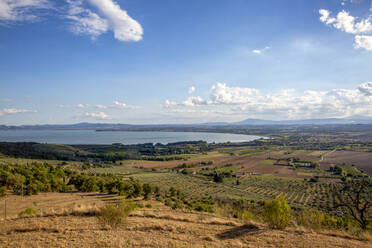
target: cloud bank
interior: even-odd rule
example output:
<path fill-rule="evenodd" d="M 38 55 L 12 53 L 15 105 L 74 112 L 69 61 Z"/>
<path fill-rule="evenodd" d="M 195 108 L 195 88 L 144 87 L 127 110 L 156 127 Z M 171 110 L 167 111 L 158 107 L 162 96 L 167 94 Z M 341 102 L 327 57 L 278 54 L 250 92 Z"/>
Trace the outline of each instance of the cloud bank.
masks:
<path fill-rule="evenodd" d="M 230 87 L 223 83 L 217 83 L 211 87 L 208 99 L 192 96 L 181 102 L 166 100 L 163 107 L 179 113 L 184 112 L 189 112 L 196 107 L 204 111 L 224 111 L 229 114 L 244 114 L 247 116 L 274 119 L 296 119 L 317 118 L 340 117 L 346 117 L 356 115 L 372 116 L 372 82 L 361 83 L 357 89 L 337 89 L 326 91 L 317 91 L 311 90 L 300 92 L 290 89 L 265 94 L 254 88 L 250 88 Z"/>
<path fill-rule="evenodd" d="M 110 120 L 113 118 L 107 114 L 103 112 L 98 112 L 96 113 L 86 113 L 85 116 L 88 117 L 100 120 Z"/>
<path fill-rule="evenodd" d="M 37 111 L 35 110 L 16 109 L 12 108 L 6 108 L 2 110 L 0 110 L 0 116 L 11 115 L 23 113 L 37 113 Z"/>

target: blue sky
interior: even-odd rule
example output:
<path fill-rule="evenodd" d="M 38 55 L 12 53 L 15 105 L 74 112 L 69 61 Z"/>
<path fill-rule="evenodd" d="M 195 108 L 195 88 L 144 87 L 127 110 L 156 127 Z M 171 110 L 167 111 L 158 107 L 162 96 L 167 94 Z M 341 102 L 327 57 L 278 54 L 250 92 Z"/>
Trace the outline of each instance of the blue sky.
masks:
<path fill-rule="evenodd" d="M 0 0 L 0 124 L 74 123 L 79 122 L 150 123 L 195 123 L 209 121 L 236 121 L 248 118 L 275 119 L 294 119 L 344 117 L 355 115 L 372 116 L 372 0 L 277 1 L 219 0 L 170 0 L 166 1 L 132 0 Z"/>

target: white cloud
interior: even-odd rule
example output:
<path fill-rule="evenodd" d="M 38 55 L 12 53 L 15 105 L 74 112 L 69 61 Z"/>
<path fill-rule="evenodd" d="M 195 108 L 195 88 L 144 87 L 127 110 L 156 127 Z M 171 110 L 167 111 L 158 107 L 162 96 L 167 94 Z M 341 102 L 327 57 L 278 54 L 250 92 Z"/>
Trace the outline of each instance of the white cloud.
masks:
<path fill-rule="evenodd" d="M 301 93 L 291 89 L 266 94 L 262 94 L 256 89 L 250 88 L 230 87 L 222 83 L 217 83 L 212 86 L 208 100 L 204 100 L 199 97 L 191 97 L 180 103 L 173 101 L 166 100 L 164 107 L 176 109 L 182 108 L 203 107 L 200 111 L 204 110 L 216 111 L 230 106 L 231 114 L 245 114 L 254 117 L 277 119 L 277 118 L 288 119 L 322 118 L 331 117 L 344 117 L 352 115 L 361 115 L 372 116 L 372 82 L 362 84 L 356 89 L 336 89 L 328 91 L 306 91 Z"/>
<path fill-rule="evenodd" d="M 85 108 L 89 106 L 86 104 L 77 104 L 76 107 L 79 108 Z"/>
<path fill-rule="evenodd" d="M 10 108 L 6 108 L 2 110 L 0 110 L 0 116 L 9 115 L 17 114 L 22 113 L 37 113 L 37 111 L 36 110 L 32 110 L 18 109 Z"/>
<path fill-rule="evenodd" d="M 181 105 L 186 106 L 196 106 L 205 105 L 208 103 L 201 98 L 202 97 L 196 96 L 197 97 L 192 96 L 187 99 L 188 100 L 183 101 Z"/>
<path fill-rule="evenodd" d="M 74 21 L 72 26 L 72 30 L 77 33 L 90 35 L 95 38 L 111 29 L 114 33 L 114 37 L 120 41 L 138 41 L 142 39 L 143 33 L 142 26 L 135 20 L 129 16 L 125 10 L 122 10 L 120 6 L 113 0 L 85 0 L 88 3 L 96 8 L 98 12 L 96 12 L 83 6 L 84 0 L 68 0 L 67 1 L 70 6 L 67 18 Z"/>
<path fill-rule="evenodd" d="M 349 13 L 343 10 L 344 11 L 339 12 L 335 21 L 333 23 L 332 21 L 334 27 L 341 30 L 346 32 L 349 33 L 355 34 L 357 31 L 355 28 L 355 17 L 349 15 Z M 327 23 L 329 20 L 328 18 L 328 20 Z"/>
<path fill-rule="evenodd" d="M 192 94 L 195 90 L 196 88 L 193 86 L 191 86 L 188 91 L 189 94 Z"/>
<path fill-rule="evenodd" d="M 217 104 L 237 104 L 246 103 L 249 98 L 254 95 L 258 94 L 260 92 L 256 89 L 251 88 L 229 87 L 225 84 L 219 82 L 212 86 L 211 93 L 210 97 L 211 101 L 210 103 Z"/>
<path fill-rule="evenodd" d="M 168 100 L 167 98 L 164 103 L 164 104 L 161 105 L 166 108 L 171 108 L 171 107 L 179 105 L 177 102 Z"/>
<path fill-rule="evenodd" d="M 115 38 L 121 41 L 138 41 L 142 39 L 143 31 L 142 26 L 135 20 L 129 16 L 125 10 L 122 10 L 118 4 L 112 0 L 90 0 L 90 2 L 96 6 L 108 20 L 112 29 L 113 29 Z"/>
<path fill-rule="evenodd" d="M 52 0 L 0 0 L 0 22 L 32 21 L 38 18 L 38 16 L 43 9 L 50 9 L 57 10 L 58 12 L 67 11 L 67 13 L 62 15 L 71 22 L 70 28 L 72 32 L 79 34 L 85 34 L 89 35 L 94 39 L 100 35 L 109 31 L 112 30 L 116 39 L 120 41 L 138 41 L 142 39 L 143 33 L 143 27 L 135 20 L 113 0 L 64 0 L 67 4 L 68 8 L 59 6 L 58 9 L 51 4 Z"/>
<path fill-rule="evenodd" d="M 100 112 L 96 113 L 86 113 L 85 116 L 87 117 L 96 118 L 94 119 L 108 120 L 112 119 L 112 117 L 103 112 Z"/>
<path fill-rule="evenodd" d="M 118 101 L 114 101 L 114 105 L 113 106 L 109 106 L 113 108 L 124 109 L 137 109 L 141 108 L 139 106 L 129 105 L 125 103 L 122 103 Z"/>
<path fill-rule="evenodd" d="M 51 4 L 50 4 L 49 0 L 0 0 L 0 21 L 14 22 L 21 21 L 27 21 L 25 20 L 31 21 L 37 19 L 36 11 L 38 10 L 51 8 Z"/>
<path fill-rule="evenodd" d="M 114 107 L 115 107 L 119 108 L 124 109 L 128 108 L 128 105 L 124 103 L 122 103 L 118 101 L 114 101 Z"/>
<path fill-rule="evenodd" d="M 356 35 L 355 38 L 355 42 L 354 47 L 357 48 L 362 48 L 368 51 L 372 51 L 372 36 L 360 35 Z"/>
<path fill-rule="evenodd" d="M 257 54 L 261 54 L 265 51 L 271 48 L 268 46 L 264 47 L 266 48 L 260 49 L 256 49 L 252 50 L 252 53 Z"/>
<path fill-rule="evenodd" d="M 108 21 L 102 18 L 97 14 L 88 9 L 84 9 L 82 6 L 83 0 L 66 0 L 70 7 L 68 13 L 67 18 L 75 22 L 71 25 L 71 29 L 74 33 L 81 34 L 86 34 L 91 35 L 93 39 L 102 34 L 103 33 L 107 32 L 109 28 Z"/>
<path fill-rule="evenodd" d="M 99 105 L 99 104 L 95 106 L 97 109 L 107 109 L 107 106 L 101 105 Z"/>
<path fill-rule="evenodd" d="M 324 9 L 320 9 L 319 12 L 320 16 L 320 20 L 328 25 L 332 24 L 335 28 L 350 34 L 356 34 L 355 39 L 354 48 L 362 48 L 368 51 L 372 51 L 372 36 L 364 35 L 359 34 L 367 34 L 372 32 L 372 22 L 371 24 L 372 16 L 371 14 L 368 18 L 362 19 L 358 18 L 350 15 L 347 11 L 343 10 L 337 14 L 336 18 L 330 16 L 330 11 Z M 358 23 L 357 19 L 361 19 Z"/>
<path fill-rule="evenodd" d="M 337 14 L 336 18 L 332 17 L 330 17 L 330 11 L 324 9 L 320 9 L 319 12 L 321 21 L 327 24 L 333 24 L 334 27 L 347 33 L 356 34 L 367 33 L 372 31 L 371 16 L 366 19 L 362 19 L 358 22 L 356 22 L 356 17 L 350 15 L 347 11 L 343 10 Z"/>
<path fill-rule="evenodd" d="M 368 83 L 364 83 L 360 85 L 358 89 L 359 89 L 359 91 L 363 93 L 367 96 L 372 96 L 372 82 L 366 82 Z"/>
<path fill-rule="evenodd" d="M 321 21 L 327 23 L 325 24 L 329 24 L 335 21 L 335 18 L 332 18 L 332 20 L 329 20 L 330 12 L 328 10 L 324 9 L 320 9 L 319 12 L 320 16 L 321 14 L 320 19 Z"/>

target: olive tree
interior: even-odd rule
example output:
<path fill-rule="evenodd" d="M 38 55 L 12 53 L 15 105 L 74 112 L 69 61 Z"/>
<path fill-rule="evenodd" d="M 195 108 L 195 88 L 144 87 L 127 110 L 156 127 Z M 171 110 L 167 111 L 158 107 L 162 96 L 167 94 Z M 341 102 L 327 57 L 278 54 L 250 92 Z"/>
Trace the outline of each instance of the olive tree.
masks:
<path fill-rule="evenodd" d="M 336 200 L 335 208 L 342 208 L 346 210 L 354 220 L 358 222 L 358 223 L 362 229 L 366 229 L 368 225 L 370 216 L 372 209 L 372 184 L 371 179 L 365 178 L 359 178 L 357 179 L 353 179 L 349 181 L 344 182 L 342 188 L 335 187 L 333 190 L 333 194 Z"/>

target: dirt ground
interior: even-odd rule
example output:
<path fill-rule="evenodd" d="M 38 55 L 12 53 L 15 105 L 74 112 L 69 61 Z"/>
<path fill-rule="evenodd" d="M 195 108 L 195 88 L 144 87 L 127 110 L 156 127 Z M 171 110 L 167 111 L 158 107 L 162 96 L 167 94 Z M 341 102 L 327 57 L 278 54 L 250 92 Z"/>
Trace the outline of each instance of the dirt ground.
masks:
<path fill-rule="evenodd" d="M 298 227 L 292 227 L 282 231 L 270 229 L 263 224 L 251 222 L 246 224 L 238 222 L 234 219 L 230 219 L 213 214 L 182 210 L 173 210 L 159 202 L 153 201 L 141 202 L 145 204 L 150 203 L 151 207 L 139 208 L 129 216 L 126 223 L 116 229 L 112 229 L 100 226 L 95 216 L 88 216 L 84 215 L 92 206 L 96 209 L 107 201 L 116 200 L 112 195 L 73 193 L 64 194 L 60 193 L 44 193 L 39 195 L 27 197 L 15 196 L 7 196 L 8 210 L 9 214 L 7 220 L 0 220 L 0 247 L 77 247 L 81 248 L 88 247 L 320 247 L 356 247 L 360 248 L 372 246 L 371 239 L 358 238 L 342 232 L 334 231 L 317 232 Z M 38 215 L 30 217 L 18 217 L 17 214 L 28 206 L 34 206 Z M 72 215 L 68 210 L 82 209 L 81 215 Z M 4 198 L 0 203 L 1 209 L 4 205 Z"/>
<path fill-rule="evenodd" d="M 69 216 L 41 217 L 24 218 L 2 221 L 0 227 L 0 247 L 78 247 L 82 248 L 87 247 L 297 247 L 334 247 L 354 247 L 363 248 L 371 247 L 372 243 L 355 238 L 345 234 L 336 232 L 324 233 L 319 233 L 298 228 L 291 228 L 281 231 L 268 229 L 265 225 L 255 223 L 243 224 L 206 214 L 186 213 L 169 209 L 165 211 L 152 210 L 148 211 L 138 210 L 127 219 L 127 223 L 114 230 L 100 227 L 97 222 L 95 217 Z"/>

